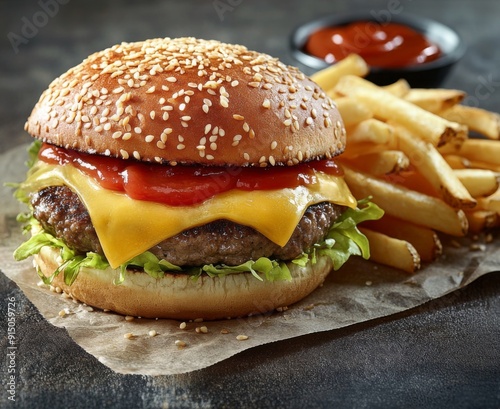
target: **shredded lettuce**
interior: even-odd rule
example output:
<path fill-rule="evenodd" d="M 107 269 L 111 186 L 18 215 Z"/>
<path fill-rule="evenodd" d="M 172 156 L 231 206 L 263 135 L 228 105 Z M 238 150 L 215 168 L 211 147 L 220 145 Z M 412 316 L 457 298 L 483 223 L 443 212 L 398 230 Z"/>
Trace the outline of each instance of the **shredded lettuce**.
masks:
<path fill-rule="evenodd" d="M 361 222 L 369 220 L 377 220 L 383 216 L 383 211 L 368 198 L 358 201 L 357 209 L 348 208 L 331 227 L 325 239 L 291 261 L 300 266 L 305 266 L 309 263 L 316 264 L 318 256 L 326 256 L 331 259 L 334 269 L 338 270 L 351 256 L 360 256 L 366 259 L 370 258 L 370 252 L 368 240 L 359 230 L 356 226 Z M 251 273 L 256 279 L 270 281 L 291 280 L 291 273 L 286 263 L 280 260 L 274 260 L 264 257 L 254 260 L 250 260 L 237 266 L 217 265 L 210 264 L 200 267 L 184 268 L 157 258 L 153 253 L 147 251 L 122 264 L 116 271 L 116 277 L 114 283 L 118 285 L 125 281 L 127 269 L 141 269 L 150 276 L 157 279 L 163 277 L 166 272 L 172 272 L 189 275 L 195 280 L 204 273 L 211 277 L 242 273 Z M 63 241 L 44 231 L 31 212 L 18 215 L 18 221 L 25 224 L 24 230 L 33 232 L 31 238 L 19 246 L 14 253 L 14 258 L 19 261 L 39 253 L 43 246 L 48 246 L 59 249 L 62 264 L 50 277 L 46 277 L 39 271 L 40 276 L 45 283 L 50 284 L 54 278 L 63 271 L 65 284 L 71 285 L 77 277 L 80 270 L 85 267 L 104 270 L 111 267 L 105 257 L 93 252 L 89 252 L 84 255 L 78 254 L 67 246 Z M 26 164 L 31 167 L 35 161 L 41 143 L 34 142 L 29 149 L 30 160 Z M 28 203 L 28 196 L 19 187 L 13 195 L 22 202 Z"/>

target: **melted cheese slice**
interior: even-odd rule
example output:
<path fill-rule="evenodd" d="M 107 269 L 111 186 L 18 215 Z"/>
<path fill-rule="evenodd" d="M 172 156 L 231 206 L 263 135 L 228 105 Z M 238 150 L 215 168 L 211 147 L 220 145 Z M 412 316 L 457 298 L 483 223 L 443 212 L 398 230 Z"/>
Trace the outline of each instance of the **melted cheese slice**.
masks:
<path fill-rule="evenodd" d="M 235 189 L 218 195 L 200 204 L 192 206 L 169 206 L 152 202 L 135 200 L 122 193 L 104 189 L 92 178 L 70 165 L 60 166 L 38 162 L 23 185 L 23 189 L 33 192 L 45 187 L 57 185 L 66 185 L 76 192 L 86 206 L 108 262 L 114 269 L 162 241 L 187 229 L 221 219 L 225 219 L 244 225 L 250 226 L 280 246 L 285 246 L 308 206 L 326 201 L 349 207 L 356 208 L 356 201 L 350 192 L 342 177 L 317 173 L 318 183 L 313 185 L 265 191 L 243 191 Z"/>

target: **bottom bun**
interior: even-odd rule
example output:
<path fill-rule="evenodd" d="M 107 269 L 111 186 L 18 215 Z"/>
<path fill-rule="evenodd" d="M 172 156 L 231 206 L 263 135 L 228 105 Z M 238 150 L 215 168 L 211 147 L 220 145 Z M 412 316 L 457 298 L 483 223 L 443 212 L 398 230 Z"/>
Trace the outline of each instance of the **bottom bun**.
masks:
<path fill-rule="evenodd" d="M 203 275 L 196 279 L 184 274 L 166 273 L 163 278 L 156 279 L 143 272 L 128 270 L 122 284 L 113 284 L 113 280 L 117 277 L 117 271 L 110 268 L 103 270 L 85 268 L 81 269 L 75 282 L 71 286 L 65 285 L 62 273 L 54 278 L 52 285 L 60 288 L 74 298 L 91 306 L 116 312 L 121 314 L 148 318 L 201 319 L 210 320 L 232 318 L 265 313 L 282 307 L 286 307 L 304 298 L 320 285 L 332 269 L 331 260 L 327 257 L 318 257 L 314 266 L 309 263 L 304 267 L 288 263 L 292 277 L 291 281 L 260 281 L 249 273 L 243 273 L 214 277 Z M 59 250 L 49 247 L 43 247 L 39 254 L 35 256 L 35 261 L 44 275 L 50 277 L 59 266 Z"/>

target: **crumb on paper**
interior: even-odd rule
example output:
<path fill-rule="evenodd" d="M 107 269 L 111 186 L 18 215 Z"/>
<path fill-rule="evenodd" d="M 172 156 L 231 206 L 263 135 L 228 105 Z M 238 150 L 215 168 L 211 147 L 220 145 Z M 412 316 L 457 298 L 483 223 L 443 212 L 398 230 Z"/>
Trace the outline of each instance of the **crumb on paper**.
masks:
<path fill-rule="evenodd" d="M 196 333 L 201 333 L 205 334 L 209 332 L 207 326 L 203 326 L 199 327 L 196 327 L 195 329 Z"/>
<path fill-rule="evenodd" d="M 185 348 L 187 346 L 186 342 L 185 342 L 181 340 L 177 340 L 176 339 L 175 344 L 179 349 Z"/>

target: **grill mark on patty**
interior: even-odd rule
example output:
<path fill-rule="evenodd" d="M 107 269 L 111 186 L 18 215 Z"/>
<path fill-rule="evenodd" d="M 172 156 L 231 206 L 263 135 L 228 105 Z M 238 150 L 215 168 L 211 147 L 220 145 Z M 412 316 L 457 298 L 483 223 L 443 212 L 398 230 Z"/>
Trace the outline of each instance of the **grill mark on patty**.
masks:
<path fill-rule="evenodd" d="M 252 228 L 226 220 L 219 220 L 186 230 L 152 247 L 150 251 L 160 258 L 180 266 L 194 266 L 208 264 L 216 264 L 237 265 L 263 256 L 283 260 L 293 259 L 325 237 L 331 225 L 343 211 L 344 207 L 326 202 L 309 206 L 294 231 L 289 241 L 284 247 L 280 247 Z M 82 253 L 90 251 L 103 254 L 101 246 L 87 210 L 76 193 L 66 186 L 55 186 L 45 188 L 32 195 L 31 201 L 34 211 L 34 216 L 41 224 L 45 230 L 65 241 L 68 247 Z"/>

